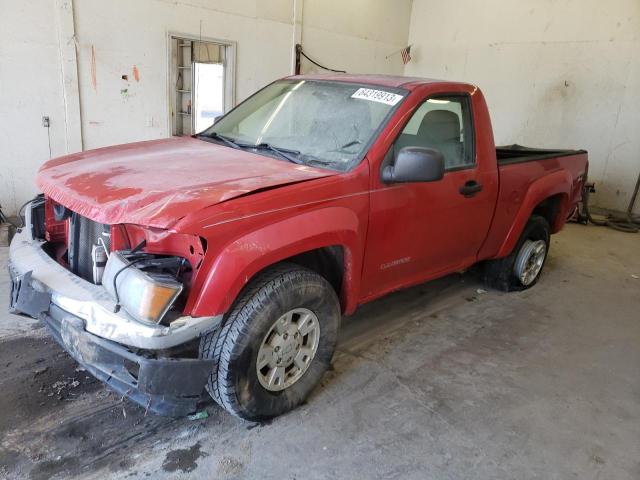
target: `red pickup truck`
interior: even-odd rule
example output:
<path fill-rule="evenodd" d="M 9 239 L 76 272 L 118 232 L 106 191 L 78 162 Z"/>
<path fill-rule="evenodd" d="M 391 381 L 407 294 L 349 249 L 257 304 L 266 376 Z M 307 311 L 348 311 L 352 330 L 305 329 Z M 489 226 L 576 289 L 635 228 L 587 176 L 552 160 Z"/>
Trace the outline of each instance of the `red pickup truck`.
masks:
<path fill-rule="evenodd" d="M 320 380 L 334 354 L 341 316 L 382 295 L 482 263 L 487 284 L 505 291 L 529 288 L 538 280 L 548 252 L 550 235 L 560 230 L 580 199 L 587 174 L 587 152 L 580 150 L 542 150 L 517 146 L 495 147 L 488 110 L 481 90 L 470 84 L 407 77 L 340 75 L 288 77 L 266 86 L 198 135 L 117 146 L 74 154 L 49 161 L 39 171 L 37 183 L 43 193 L 25 207 L 25 225 L 10 244 L 11 311 L 42 319 L 58 342 L 93 375 L 151 411 L 171 416 L 193 412 L 205 389 L 227 411 L 253 421 L 275 416 L 298 406 Z"/>

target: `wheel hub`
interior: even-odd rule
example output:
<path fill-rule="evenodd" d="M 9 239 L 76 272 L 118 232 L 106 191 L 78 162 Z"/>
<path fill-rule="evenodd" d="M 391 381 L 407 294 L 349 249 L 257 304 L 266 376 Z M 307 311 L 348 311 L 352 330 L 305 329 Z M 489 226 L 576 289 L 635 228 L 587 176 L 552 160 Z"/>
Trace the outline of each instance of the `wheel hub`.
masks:
<path fill-rule="evenodd" d="M 317 317 L 312 311 L 302 308 L 298 308 L 289 311 L 276 320 L 264 338 L 257 355 L 256 367 L 258 379 L 263 387 L 271 391 L 280 391 L 294 384 L 306 371 L 314 357 L 318 347 L 320 331 L 319 324 Z"/>
<path fill-rule="evenodd" d="M 296 354 L 300 349 L 302 345 L 302 338 L 299 334 L 297 328 L 292 324 L 283 335 L 275 334 L 271 344 L 273 347 L 273 356 L 272 360 L 279 366 L 287 366 L 292 363 Z"/>
<path fill-rule="evenodd" d="M 514 265 L 514 272 L 516 276 L 523 285 L 527 286 L 534 282 L 541 270 L 545 260 L 547 247 L 543 240 L 532 241 L 527 239 L 524 243 L 519 252 Z"/>

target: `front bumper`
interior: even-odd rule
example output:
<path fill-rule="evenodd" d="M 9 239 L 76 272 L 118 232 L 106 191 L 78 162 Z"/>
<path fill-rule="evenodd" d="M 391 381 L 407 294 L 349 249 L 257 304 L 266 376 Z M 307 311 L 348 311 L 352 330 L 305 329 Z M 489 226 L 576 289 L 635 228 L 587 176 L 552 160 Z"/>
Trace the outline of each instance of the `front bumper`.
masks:
<path fill-rule="evenodd" d="M 149 358 L 132 352 L 122 346 L 91 334 L 84 330 L 82 320 L 68 315 L 54 305 L 49 314 L 44 314 L 42 318 L 54 338 L 69 354 L 90 373 L 116 391 L 156 414 L 168 416 L 183 416 L 194 412 L 208 377 L 213 368 L 213 360 L 165 358 Z"/>
<path fill-rule="evenodd" d="M 24 228 L 14 236 L 10 249 L 9 270 L 12 281 L 10 308 L 14 313 L 25 313 L 43 321 L 57 342 L 79 363 L 97 378 L 115 390 L 151 411 L 160 415 L 179 416 L 193 412 L 213 366 L 213 361 L 194 358 L 176 358 L 167 356 L 166 350 L 186 343 L 219 326 L 222 316 L 194 318 L 186 316 L 173 321 L 169 326 L 141 324 L 123 311 L 114 314 L 114 303 L 103 287 L 89 283 L 71 273 L 46 254 L 41 242 L 32 238 L 30 228 Z"/>
<path fill-rule="evenodd" d="M 132 347 L 147 349 L 166 349 L 185 343 L 218 326 L 222 319 L 222 315 L 210 317 L 196 317 L 184 316 L 172 321 L 169 326 L 145 324 L 138 321 L 126 313 L 124 309 L 114 314 L 115 302 L 102 286 L 90 283 L 75 275 L 52 259 L 42 248 L 43 242 L 33 239 L 29 228 L 23 228 L 14 237 L 10 246 L 9 266 L 16 278 L 31 272 L 31 282 L 35 291 L 50 295 L 51 303 L 85 321 L 85 329 L 94 335 Z M 27 222 L 31 221 L 27 214 Z M 31 312 L 26 312 L 35 317 Z"/>
<path fill-rule="evenodd" d="M 82 319 L 63 310 L 53 303 L 49 303 L 46 311 L 40 312 L 38 316 L 48 328 L 54 339 L 80 364 L 90 373 L 116 391 L 149 410 L 160 415 L 173 416 L 182 416 L 193 412 L 202 393 L 206 381 L 213 368 L 213 360 L 164 357 L 155 356 L 153 351 L 133 351 L 124 346 L 89 333 L 85 329 L 85 323 Z M 15 307 L 16 303 L 35 298 L 37 306 L 46 304 L 46 294 L 35 290 L 29 275 L 18 277 L 12 274 L 12 294 L 10 307 Z"/>

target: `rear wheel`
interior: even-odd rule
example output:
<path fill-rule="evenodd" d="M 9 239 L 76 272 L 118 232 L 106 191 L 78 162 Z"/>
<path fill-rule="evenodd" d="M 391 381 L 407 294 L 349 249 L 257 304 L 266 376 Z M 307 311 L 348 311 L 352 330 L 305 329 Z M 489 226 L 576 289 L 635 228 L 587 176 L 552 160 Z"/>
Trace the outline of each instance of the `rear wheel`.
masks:
<path fill-rule="evenodd" d="M 312 271 L 293 264 L 282 264 L 261 274 L 248 285 L 240 295 L 222 328 L 203 337 L 200 346 L 200 357 L 215 359 L 215 365 L 206 387 L 213 399 L 232 414 L 250 420 L 262 420 L 282 414 L 294 408 L 302 402 L 316 385 L 330 364 L 335 348 L 340 321 L 340 308 L 337 296 L 330 284 L 321 276 Z"/>
<path fill-rule="evenodd" d="M 540 216 L 534 215 L 528 221 L 518 242 L 510 255 L 504 258 L 487 261 L 484 267 L 484 274 L 485 282 L 488 286 L 505 291 L 516 291 L 532 287 L 538 281 L 547 258 L 550 242 L 550 228 L 546 219 Z"/>

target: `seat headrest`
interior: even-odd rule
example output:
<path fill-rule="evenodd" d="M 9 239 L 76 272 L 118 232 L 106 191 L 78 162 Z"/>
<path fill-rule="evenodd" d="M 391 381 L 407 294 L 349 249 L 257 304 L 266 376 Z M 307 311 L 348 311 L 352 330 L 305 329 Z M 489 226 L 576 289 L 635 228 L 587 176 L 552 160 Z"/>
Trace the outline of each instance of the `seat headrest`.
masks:
<path fill-rule="evenodd" d="M 421 123 L 417 133 L 419 137 L 438 142 L 460 140 L 460 126 L 459 117 L 456 113 L 446 110 L 433 110 L 426 113 Z"/>

